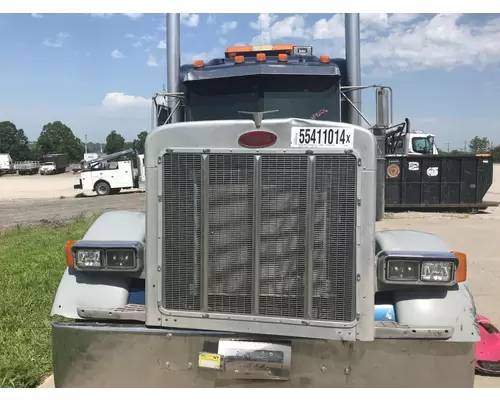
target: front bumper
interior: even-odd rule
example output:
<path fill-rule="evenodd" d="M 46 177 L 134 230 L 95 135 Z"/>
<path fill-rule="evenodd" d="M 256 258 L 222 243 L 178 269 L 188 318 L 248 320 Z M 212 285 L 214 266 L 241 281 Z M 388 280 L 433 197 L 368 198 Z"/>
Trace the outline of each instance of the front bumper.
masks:
<path fill-rule="evenodd" d="M 79 183 L 80 184 L 75 184 L 74 187 L 74 189 L 81 189 L 83 188 L 82 181 L 80 178 Z"/>
<path fill-rule="evenodd" d="M 372 342 L 349 342 L 303 339 L 286 340 L 266 337 L 251 337 L 233 333 L 147 328 L 142 324 L 134 324 L 80 322 L 76 323 L 52 323 L 53 368 L 56 387 L 473 387 L 475 342 L 451 342 L 429 339 L 377 339 Z M 234 375 L 241 367 L 234 368 L 234 358 L 226 368 L 218 370 L 198 368 L 199 352 L 216 353 L 223 341 L 236 339 L 257 341 L 279 347 L 285 345 L 289 347 L 291 360 L 273 367 L 286 375 L 285 379 L 277 379 L 274 372 L 269 371 L 270 377 L 252 379 L 240 379 L 241 375 Z M 263 365 L 261 360 L 255 362 L 252 368 Z M 236 363 L 245 364 L 245 359 L 237 359 Z"/>

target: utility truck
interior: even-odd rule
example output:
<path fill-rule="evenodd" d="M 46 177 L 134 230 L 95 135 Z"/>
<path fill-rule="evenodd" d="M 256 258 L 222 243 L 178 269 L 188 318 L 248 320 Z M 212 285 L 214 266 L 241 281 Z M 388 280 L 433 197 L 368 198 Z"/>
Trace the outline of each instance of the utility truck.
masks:
<path fill-rule="evenodd" d="M 373 132 L 361 127 L 359 91 L 350 90 L 345 97 L 340 89 L 343 79 L 352 88 L 360 88 L 359 14 L 346 14 L 346 42 L 347 76 L 342 76 L 338 65 L 346 60 L 314 55 L 310 46 L 232 47 L 215 60 L 202 60 L 180 67 L 179 14 L 167 15 L 168 83 L 165 106 L 158 107 L 158 95 L 154 99 L 155 121 L 164 120 L 148 136 L 145 143 L 146 191 L 145 212 L 117 211 L 103 213 L 83 236 L 66 243 L 66 267 L 53 302 L 52 314 L 67 318 L 52 324 L 53 368 L 56 387 L 473 387 L 475 348 L 479 335 L 475 305 L 467 283 L 467 256 L 430 233 L 404 230 L 376 230 L 377 206 L 383 205 L 383 193 L 377 189 L 378 167 L 384 172 L 385 154 Z"/>
<path fill-rule="evenodd" d="M 144 155 L 140 155 L 133 149 L 129 149 L 123 151 L 101 156 L 82 163 L 79 183 L 74 185 L 74 189 L 81 189 L 85 193 L 90 193 L 95 192 L 98 196 L 102 196 L 119 193 L 123 189 L 128 189 L 137 188 L 144 189 L 145 179 Z"/>

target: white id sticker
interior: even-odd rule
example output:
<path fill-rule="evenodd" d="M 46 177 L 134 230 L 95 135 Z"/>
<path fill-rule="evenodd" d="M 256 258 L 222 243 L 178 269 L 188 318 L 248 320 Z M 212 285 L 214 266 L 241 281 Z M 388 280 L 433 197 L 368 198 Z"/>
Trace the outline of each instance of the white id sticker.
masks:
<path fill-rule="evenodd" d="M 291 147 L 315 147 L 328 148 L 351 149 L 353 148 L 354 134 L 354 128 L 348 127 L 322 127 L 314 128 L 292 127 L 291 138 Z"/>

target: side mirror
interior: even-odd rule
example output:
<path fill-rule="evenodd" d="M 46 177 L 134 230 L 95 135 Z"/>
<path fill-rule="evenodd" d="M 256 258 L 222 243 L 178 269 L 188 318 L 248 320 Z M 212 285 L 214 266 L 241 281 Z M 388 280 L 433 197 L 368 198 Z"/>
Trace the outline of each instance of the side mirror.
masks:
<path fill-rule="evenodd" d="M 389 127 L 392 123 L 390 113 L 390 91 L 385 88 L 376 88 L 376 125 L 382 127 Z"/>
<path fill-rule="evenodd" d="M 169 118 L 171 114 L 171 108 L 167 106 L 161 105 L 157 105 L 156 115 L 157 117 L 157 122 L 156 120 L 157 126 L 159 126 L 164 125 Z"/>

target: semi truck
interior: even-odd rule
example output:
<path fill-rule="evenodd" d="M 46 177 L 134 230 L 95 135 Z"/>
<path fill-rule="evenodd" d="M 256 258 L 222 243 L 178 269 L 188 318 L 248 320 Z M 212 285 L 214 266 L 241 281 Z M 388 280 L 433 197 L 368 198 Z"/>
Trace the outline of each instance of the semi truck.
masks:
<path fill-rule="evenodd" d="M 232 47 L 216 59 L 180 66 L 180 14 L 167 14 L 168 88 L 165 107 L 157 108 L 157 96 L 153 97 L 156 125 L 145 142 L 146 192 L 145 211 L 110 211 L 100 215 L 85 234 L 66 243 L 66 267 L 54 299 L 51 315 L 65 317 L 52 322 L 53 373 L 56 387 L 473 387 L 475 346 L 480 337 L 474 300 L 467 283 L 467 255 L 431 233 L 403 230 L 375 230 L 384 195 L 377 186 L 385 171 L 385 154 L 375 133 L 360 126 L 361 97 L 359 91 L 350 91 L 342 103 L 341 80 L 353 87 L 361 87 L 359 14 L 346 14 L 346 59 L 314 54 L 311 46 Z M 343 76 L 339 64 L 347 66 Z"/>
<path fill-rule="evenodd" d="M 133 189 L 131 188 L 145 189 L 145 182 L 144 155 L 139 155 L 134 148 L 102 156 L 82 162 L 79 184 L 74 185 L 74 189 L 81 189 L 85 193 L 91 193 L 95 192 L 98 196 L 103 196 L 113 194 L 117 194 L 123 189 Z"/>
<path fill-rule="evenodd" d="M 40 167 L 39 171 L 41 175 L 57 174 L 64 173 L 69 166 L 69 158 L 68 154 L 60 153 L 55 154 L 48 154 L 44 156 L 44 163 Z"/>

